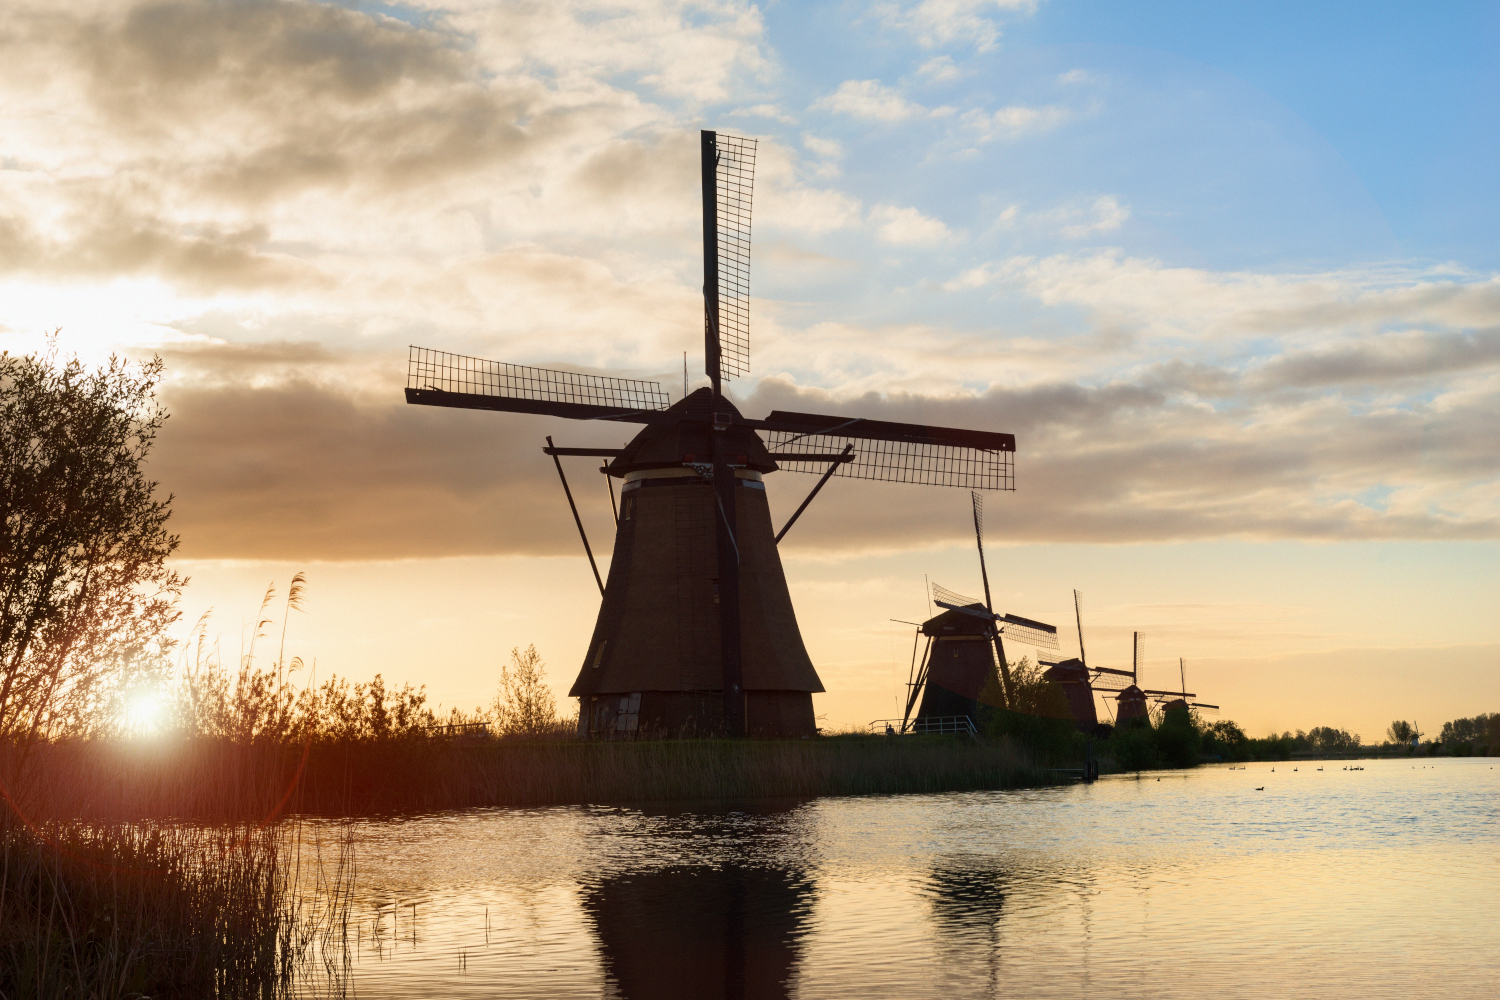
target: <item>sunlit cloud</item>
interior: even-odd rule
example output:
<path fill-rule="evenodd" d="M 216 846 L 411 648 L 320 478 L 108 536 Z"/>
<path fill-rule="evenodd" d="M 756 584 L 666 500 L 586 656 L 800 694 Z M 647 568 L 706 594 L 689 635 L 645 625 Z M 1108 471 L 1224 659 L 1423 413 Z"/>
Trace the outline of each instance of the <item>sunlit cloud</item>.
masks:
<path fill-rule="evenodd" d="M 877 205 L 870 210 L 869 217 L 876 230 L 877 238 L 887 244 L 928 246 L 942 243 L 955 238 L 955 234 L 942 221 L 925 215 L 914 208 L 889 205 Z"/>
<path fill-rule="evenodd" d="M 974 132 L 978 141 L 985 142 L 1014 137 L 1025 132 L 1052 128 L 1068 120 L 1073 114 L 1069 109 L 1054 106 L 1036 107 L 1013 105 L 988 112 L 975 109 L 963 113 L 958 120 Z"/>
<path fill-rule="evenodd" d="M 824 96 L 813 103 L 813 109 L 830 111 L 858 118 L 891 123 L 901 122 L 908 119 L 951 113 L 951 109 L 942 108 L 931 110 L 904 97 L 899 91 L 876 80 L 846 80 L 831 94 Z"/>
<path fill-rule="evenodd" d="M 957 44 L 969 45 L 982 52 L 994 48 L 1001 35 L 1001 27 L 992 15 L 999 12 L 1009 12 L 1029 15 L 1035 11 L 1038 0 L 920 0 L 916 3 L 880 3 L 873 8 L 886 26 L 908 33 L 923 47 Z"/>

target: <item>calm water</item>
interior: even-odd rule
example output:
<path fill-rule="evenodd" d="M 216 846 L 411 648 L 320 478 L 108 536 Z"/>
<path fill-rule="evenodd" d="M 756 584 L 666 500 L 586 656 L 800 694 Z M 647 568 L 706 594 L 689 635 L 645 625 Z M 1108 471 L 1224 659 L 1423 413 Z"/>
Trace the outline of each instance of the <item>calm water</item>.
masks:
<path fill-rule="evenodd" d="M 354 986 L 360 997 L 1106 997 L 1494 997 L 1500 992 L 1500 774 L 1492 758 L 1417 763 L 1369 760 L 1356 772 L 1337 762 L 1218 767 L 1035 791 L 827 799 L 746 806 L 481 810 L 363 824 L 359 829 Z"/>

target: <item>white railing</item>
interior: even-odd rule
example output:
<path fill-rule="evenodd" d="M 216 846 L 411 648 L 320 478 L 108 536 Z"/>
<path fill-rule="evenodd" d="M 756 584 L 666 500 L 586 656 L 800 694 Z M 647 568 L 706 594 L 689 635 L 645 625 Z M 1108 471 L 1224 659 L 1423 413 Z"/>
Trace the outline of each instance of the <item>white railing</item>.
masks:
<path fill-rule="evenodd" d="M 897 735 L 914 734 L 944 734 L 977 735 L 977 728 L 972 719 L 966 715 L 941 717 L 933 716 L 904 720 L 890 719 L 873 721 L 870 725 L 871 731 L 877 734 Z"/>

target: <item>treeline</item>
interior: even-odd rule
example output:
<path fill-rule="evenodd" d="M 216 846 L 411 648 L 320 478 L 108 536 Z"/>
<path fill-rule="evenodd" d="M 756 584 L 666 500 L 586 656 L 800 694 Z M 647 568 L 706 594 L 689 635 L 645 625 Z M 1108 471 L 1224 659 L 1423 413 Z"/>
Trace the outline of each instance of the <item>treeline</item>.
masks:
<path fill-rule="evenodd" d="M 1470 718 L 1462 718 L 1443 723 L 1439 743 L 1455 755 L 1462 756 L 1474 755 L 1489 756 L 1500 754 L 1500 713 L 1482 713 Z"/>
<path fill-rule="evenodd" d="M 1429 755 L 1472 756 L 1489 756 L 1500 755 L 1500 713 L 1482 713 L 1471 718 L 1461 718 L 1444 723 L 1438 737 L 1419 749 Z M 1406 746 L 1411 753 L 1416 751 L 1412 744 L 1421 737 L 1414 723 L 1396 719 L 1388 728 L 1386 736 L 1388 745 Z"/>

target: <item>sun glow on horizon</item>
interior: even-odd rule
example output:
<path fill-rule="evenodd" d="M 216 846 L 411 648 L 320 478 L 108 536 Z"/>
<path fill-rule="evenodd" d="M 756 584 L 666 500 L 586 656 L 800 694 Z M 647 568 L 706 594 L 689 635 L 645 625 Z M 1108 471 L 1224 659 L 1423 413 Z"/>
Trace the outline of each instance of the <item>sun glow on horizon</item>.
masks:
<path fill-rule="evenodd" d="M 155 735 L 160 731 L 165 715 L 166 704 L 161 692 L 152 689 L 134 692 L 127 697 L 122 715 L 122 724 L 126 733 L 133 736 L 142 736 Z"/>

